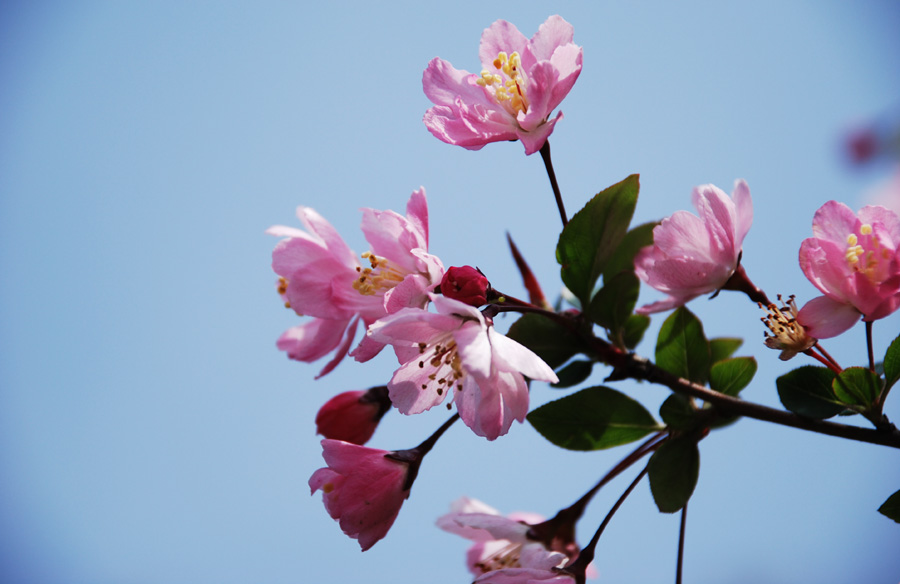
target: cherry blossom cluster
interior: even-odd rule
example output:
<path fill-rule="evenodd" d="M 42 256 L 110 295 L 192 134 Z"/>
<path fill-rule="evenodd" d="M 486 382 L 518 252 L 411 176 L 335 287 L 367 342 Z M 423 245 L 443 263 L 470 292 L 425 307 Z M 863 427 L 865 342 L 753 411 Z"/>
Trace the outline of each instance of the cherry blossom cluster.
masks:
<path fill-rule="evenodd" d="M 880 378 L 872 361 L 867 374 L 882 387 L 872 396 L 849 388 L 860 372 L 846 373 L 818 342 L 843 333 L 862 320 L 870 325 L 900 309 L 900 218 L 882 206 L 866 206 L 856 213 L 842 203 L 829 200 L 813 216 L 812 235 L 799 249 L 799 268 L 822 294 L 798 308 L 793 294 L 778 307 L 750 279 L 741 264 L 745 240 L 753 222 L 753 204 L 747 181 L 737 180 L 730 196 L 712 183 L 695 187 L 691 199 L 697 215 L 681 210 L 655 224 L 627 230 L 637 195 L 637 177 L 631 177 L 596 196 L 569 222 L 552 168 L 548 140 L 563 112 L 554 112 L 573 87 L 582 70 L 582 48 L 574 43 L 573 27 L 559 16 L 550 16 L 530 40 L 503 19 L 484 30 L 479 49 L 481 71 L 472 74 L 434 57 L 423 73 L 423 92 L 435 104 L 424 114 L 424 126 L 441 141 L 475 151 L 499 141 L 522 141 L 526 155 L 541 152 L 564 225 L 557 253 L 570 307 L 553 309 L 513 243 L 511 247 L 530 298 L 526 302 L 498 292 L 482 272 L 471 266 L 446 267 L 429 249 L 429 217 L 424 187 L 412 192 L 404 214 L 363 208 L 361 229 L 370 249 L 355 254 L 328 221 L 307 206 L 296 209 L 302 227 L 272 226 L 267 233 L 281 238 L 271 258 L 283 304 L 305 320 L 283 332 L 276 345 L 292 359 L 309 363 L 328 358 L 317 377 L 327 375 L 347 356 L 364 363 L 390 346 L 399 367 L 384 385 L 341 393 L 324 403 L 315 420 L 326 466 L 314 472 L 308 483 L 312 492 L 321 491 L 326 511 L 364 551 L 386 536 L 409 494 L 425 455 L 458 418 L 478 436 L 495 441 L 527 418 L 551 441 L 565 448 L 588 450 L 617 446 L 651 435 L 583 497 L 549 520 L 527 513 L 507 517 L 475 499 L 461 498 L 436 525 L 473 542 L 465 561 L 477 583 L 582 582 L 592 571 L 593 549 L 606 524 L 633 487 L 647 474 L 661 512 L 683 511 L 697 478 L 679 468 L 677 481 L 657 469 L 695 457 L 697 443 L 736 414 L 762 417 L 766 412 L 743 409 L 735 396 L 751 379 L 756 366 L 752 358 L 713 357 L 712 342 L 694 332 L 699 358 L 684 368 L 658 352 L 656 364 L 633 355 L 652 314 L 675 310 L 659 335 L 695 318 L 683 306 L 696 298 L 729 290 L 741 292 L 765 309 L 765 346 L 778 350 L 783 361 L 803 353 L 824 364 L 834 406 L 824 413 L 788 392 L 781 399 L 791 414 L 823 419 L 841 412 L 862 413 L 881 434 L 867 441 L 900 446 L 899 435 L 880 410 L 894 380 Z M 626 395 L 600 385 L 558 401 L 548 422 L 530 415 L 529 384 L 534 381 L 571 386 L 585 380 L 596 362 L 614 367 L 607 380 L 633 378 L 663 384 L 674 392 L 661 410 L 662 425 Z M 411 449 L 383 450 L 365 447 L 385 413 L 393 408 L 409 416 L 443 405 L 457 412 L 425 441 Z M 583 550 L 574 539 L 574 525 L 596 490 L 645 456 L 652 457 Z M 584 406 L 599 403 L 628 414 L 633 433 L 590 436 L 592 426 L 579 427 L 587 410 L 602 419 L 608 412 Z M 493 323 L 499 312 L 521 312 L 519 331 L 502 334 Z M 665 298 L 635 308 L 640 282 L 662 293 Z M 528 341 L 544 336 L 557 343 L 565 356 L 539 350 Z M 593 334 L 594 325 L 604 330 L 606 339 Z M 576 354 L 588 360 L 569 361 Z"/>

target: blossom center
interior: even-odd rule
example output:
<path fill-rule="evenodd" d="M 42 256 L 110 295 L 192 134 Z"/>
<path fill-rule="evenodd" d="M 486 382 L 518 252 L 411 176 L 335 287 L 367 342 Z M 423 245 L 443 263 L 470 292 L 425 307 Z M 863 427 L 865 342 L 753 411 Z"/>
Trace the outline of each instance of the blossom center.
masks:
<path fill-rule="evenodd" d="M 368 296 L 383 293 L 399 284 L 404 278 L 404 273 L 399 270 L 386 259 L 369 252 L 364 252 L 361 257 L 369 261 L 369 267 L 357 266 L 356 270 L 359 274 L 353 283 L 353 288 L 357 290 L 360 294 Z"/>
<path fill-rule="evenodd" d="M 851 270 L 864 274 L 872 283 L 879 284 L 885 280 L 889 274 L 890 261 L 891 255 L 890 250 L 882 246 L 871 225 L 867 224 L 862 224 L 859 229 L 859 234 L 851 233 L 846 237 L 847 247 L 845 253 L 845 259 Z"/>
<path fill-rule="evenodd" d="M 521 567 L 520 559 L 523 543 L 510 543 L 492 554 L 482 559 L 474 564 L 475 567 L 485 573 L 501 569 L 510 568 L 517 568 Z"/>
<path fill-rule="evenodd" d="M 807 350 L 815 344 L 816 340 L 808 335 L 804 327 L 796 319 L 798 312 L 794 295 L 790 295 L 785 303 L 780 294 L 776 297 L 782 303 L 781 308 L 771 303 L 766 308 L 768 315 L 760 319 L 769 330 L 765 332 L 765 343 L 767 347 L 782 350 L 781 359 L 786 361 L 798 353 Z"/>
<path fill-rule="evenodd" d="M 494 99 L 500 105 L 515 117 L 519 112 L 526 112 L 529 105 L 526 95 L 525 85 L 527 80 L 521 70 L 521 59 L 519 53 L 514 52 L 508 56 L 506 52 L 500 51 L 492 63 L 494 68 L 493 72 L 486 69 L 482 70 L 481 77 L 476 80 L 477 84 L 485 89 Z"/>
<path fill-rule="evenodd" d="M 421 381 L 420 389 L 424 391 L 429 389 L 435 391 L 439 396 L 443 396 L 445 391 L 450 391 L 454 386 L 458 392 L 462 390 L 462 380 L 465 375 L 457 349 L 457 343 L 449 336 L 441 339 L 433 344 L 418 343 L 419 354 L 418 363 L 418 368 L 432 370 Z"/>
<path fill-rule="evenodd" d="M 284 304 L 285 308 L 291 308 L 291 303 L 287 300 L 286 295 L 288 287 L 288 280 L 283 277 L 279 277 L 277 289 L 277 293 L 284 299 Z"/>

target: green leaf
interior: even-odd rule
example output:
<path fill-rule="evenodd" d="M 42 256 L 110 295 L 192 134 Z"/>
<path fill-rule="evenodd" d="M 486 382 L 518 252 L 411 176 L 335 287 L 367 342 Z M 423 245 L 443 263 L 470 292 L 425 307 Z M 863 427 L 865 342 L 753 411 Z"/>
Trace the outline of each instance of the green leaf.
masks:
<path fill-rule="evenodd" d="M 715 363 L 731 357 L 738 348 L 743 344 L 743 340 L 739 338 L 714 338 L 709 341 L 711 358 L 711 363 Z"/>
<path fill-rule="evenodd" d="M 695 424 L 697 411 L 689 397 L 678 394 L 671 394 L 663 403 L 660 408 L 659 414 L 665 424 L 671 428 L 677 430 L 689 430 L 693 428 Z"/>
<path fill-rule="evenodd" d="M 659 333 L 656 349 L 656 364 L 671 373 L 678 376 L 700 384 L 705 384 L 709 375 L 710 363 L 710 351 L 709 344 L 703 332 L 702 324 L 687 308 L 679 307 L 664 322 Z"/>
<path fill-rule="evenodd" d="M 789 410 L 797 414 L 818 419 L 829 418 L 842 412 L 846 406 L 838 402 L 832 391 L 832 382 L 835 378 L 835 374 L 828 368 L 807 365 L 791 371 L 777 378 L 776 384 L 781 402 Z"/>
<path fill-rule="evenodd" d="M 621 272 L 609 280 L 604 282 L 604 286 L 599 290 L 592 300 L 588 312 L 589 318 L 598 325 L 611 331 L 615 337 L 623 330 L 628 319 L 631 315 L 638 298 L 640 281 L 633 272 Z"/>
<path fill-rule="evenodd" d="M 603 280 L 606 282 L 622 271 L 634 272 L 634 258 L 642 248 L 653 244 L 653 229 L 659 222 L 653 222 L 640 225 L 627 232 L 613 255 L 609 260 L 603 272 Z"/>
<path fill-rule="evenodd" d="M 883 361 L 883 366 L 886 384 L 885 391 L 891 388 L 900 378 L 900 335 L 890 344 Z"/>
<path fill-rule="evenodd" d="M 624 326 L 622 336 L 626 349 L 634 349 L 640 342 L 651 321 L 650 317 L 643 315 L 636 315 L 634 314 L 629 317 Z"/>
<path fill-rule="evenodd" d="M 566 286 L 581 302 L 583 307 L 588 305 L 597 280 L 625 235 L 632 217 L 639 191 L 639 175 L 633 175 L 596 195 L 577 213 L 570 220 L 561 233 L 556 250 L 557 261 L 561 264 L 561 277 Z"/>
<path fill-rule="evenodd" d="M 572 450 L 599 450 L 632 442 L 661 429 L 652 416 L 640 403 L 617 391 L 603 386 L 594 386 L 546 404 L 529 413 L 527 418 L 537 431 L 555 445 Z"/>
<path fill-rule="evenodd" d="M 587 379 L 591 374 L 594 362 L 585 360 L 574 360 L 557 372 L 559 382 L 550 385 L 554 388 L 566 388 L 571 387 L 580 383 Z"/>
<path fill-rule="evenodd" d="M 584 348 L 578 336 L 564 326 L 545 316 L 533 313 L 523 315 L 510 328 L 506 336 L 515 340 L 528 348 L 544 360 L 551 368 L 555 369 L 563 364 Z"/>
<path fill-rule="evenodd" d="M 665 441 L 652 456 L 648 464 L 649 477 L 651 492 L 659 510 L 664 513 L 673 513 L 683 508 L 690 498 L 698 481 L 700 460 L 697 443 L 689 437 L 685 436 Z"/>
<path fill-rule="evenodd" d="M 900 524 L 900 489 L 894 493 L 879 507 L 878 511 L 887 517 Z"/>
<path fill-rule="evenodd" d="M 832 388 L 836 398 L 845 404 L 862 406 L 866 408 L 870 407 L 880 394 L 881 381 L 872 371 L 862 367 L 852 367 L 844 370 L 832 381 Z"/>
<path fill-rule="evenodd" d="M 731 396 L 735 396 L 751 382 L 757 370 L 757 364 L 754 357 L 739 357 L 719 361 L 713 364 L 710 371 L 710 387 L 716 391 Z"/>

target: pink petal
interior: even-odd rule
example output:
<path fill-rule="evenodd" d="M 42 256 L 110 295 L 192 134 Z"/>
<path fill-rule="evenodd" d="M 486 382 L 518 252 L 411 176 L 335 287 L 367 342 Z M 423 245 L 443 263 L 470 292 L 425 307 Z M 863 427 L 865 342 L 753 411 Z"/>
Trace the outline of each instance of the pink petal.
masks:
<path fill-rule="evenodd" d="M 349 348 L 355 337 L 359 319 L 355 318 L 347 328 L 346 334 L 343 341 L 336 351 L 334 356 L 323 368 L 316 376 L 315 379 L 318 379 L 328 374 L 347 356 Z"/>
<path fill-rule="evenodd" d="M 530 41 L 530 46 L 534 55 L 537 60 L 548 60 L 551 58 L 558 47 L 572 43 L 574 38 L 574 30 L 572 26 L 559 15 L 553 15 L 548 18 L 539 28 Z"/>
<path fill-rule="evenodd" d="M 881 231 L 881 238 L 889 241 L 891 249 L 896 249 L 900 243 L 900 216 L 889 209 L 882 206 L 866 206 L 860 210 L 858 215 L 861 222 L 874 226 L 879 226 L 881 229 L 875 229 L 876 232 Z"/>
<path fill-rule="evenodd" d="M 323 357 L 338 346 L 350 322 L 348 319 L 343 321 L 323 319 L 313 319 L 305 324 L 288 329 L 278 339 L 277 346 L 281 351 L 286 351 L 291 359 L 306 362 L 311 362 Z"/>
<path fill-rule="evenodd" d="M 429 225 L 427 200 L 424 186 L 420 188 L 412 193 L 406 207 L 407 218 L 418 232 L 424 241 L 423 248 L 427 250 L 429 241 Z"/>
<path fill-rule="evenodd" d="M 820 296 L 809 301 L 802 307 L 798 314 L 797 321 L 806 328 L 809 335 L 818 339 L 830 338 L 838 335 L 846 331 L 859 321 L 862 315 L 851 305 L 834 300 L 826 296 Z"/>
<path fill-rule="evenodd" d="M 449 392 L 445 391 L 439 394 L 432 386 L 434 385 L 428 376 L 434 373 L 438 377 L 452 378 L 452 370 L 449 365 L 442 364 L 437 369 L 425 361 L 425 368 L 419 365 L 420 359 L 413 359 L 400 367 L 394 374 L 388 386 L 391 401 L 401 413 L 409 415 L 423 412 L 443 402 Z M 424 354 L 423 361 L 428 357 Z"/>
<path fill-rule="evenodd" d="M 570 44 L 558 48 L 554 53 L 550 61 L 558 72 L 558 80 L 553 89 L 551 101 L 551 109 L 557 107 L 570 91 L 579 77 L 582 67 L 583 56 L 582 48 L 574 44 Z"/>
<path fill-rule="evenodd" d="M 814 216 L 812 229 L 814 237 L 827 240 L 845 246 L 848 235 L 852 233 L 857 233 L 860 222 L 851 209 L 845 204 L 835 201 L 828 201 L 817 210 Z"/>
<path fill-rule="evenodd" d="M 495 357 L 501 361 L 504 369 L 518 372 L 534 380 L 545 381 L 553 383 L 559 381 L 553 370 L 538 356 L 529 349 L 512 339 L 501 334 L 490 328 L 487 333 Z"/>
<path fill-rule="evenodd" d="M 519 140 L 523 143 L 526 155 L 530 155 L 540 150 L 555 127 L 555 123 L 563 118 L 562 112 L 559 112 L 555 118 L 540 125 L 534 130 L 530 132 L 519 130 L 516 135 Z"/>
<path fill-rule="evenodd" d="M 528 112 L 519 114 L 517 120 L 520 127 L 527 132 L 534 131 L 539 125 L 544 123 L 556 104 L 552 104 L 553 89 L 560 75 L 553 65 L 546 61 L 537 63 L 535 67 L 530 71 L 527 88 L 527 96 L 529 103 Z"/>
<path fill-rule="evenodd" d="M 735 184 L 732 196 L 735 208 L 736 221 L 735 246 L 735 251 L 740 252 L 743 241 L 750 229 L 753 218 L 753 213 L 752 200 L 749 188 L 747 184 L 743 179 L 735 180 Z"/>
<path fill-rule="evenodd" d="M 426 95 L 434 104 L 442 106 L 452 106 L 460 96 L 471 102 L 487 102 L 482 88 L 470 82 L 470 78 L 474 75 L 467 71 L 455 69 L 450 63 L 435 56 L 428 64 L 423 74 L 423 89 Z"/>
<path fill-rule="evenodd" d="M 481 376 L 487 376 L 491 373 L 492 353 L 492 348 L 488 338 L 488 330 L 484 323 L 469 321 L 463 324 L 458 330 L 454 331 L 453 336 L 457 345 L 457 350 L 464 369 L 469 373 Z"/>
<path fill-rule="evenodd" d="M 479 49 L 479 55 L 483 68 L 493 72 L 495 69 L 492 63 L 501 51 L 511 54 L 518 51 L 523 57 L 528 47 L 529 41 L 514 25 L 504 20 L 499 20 L 483 31 Z"/>

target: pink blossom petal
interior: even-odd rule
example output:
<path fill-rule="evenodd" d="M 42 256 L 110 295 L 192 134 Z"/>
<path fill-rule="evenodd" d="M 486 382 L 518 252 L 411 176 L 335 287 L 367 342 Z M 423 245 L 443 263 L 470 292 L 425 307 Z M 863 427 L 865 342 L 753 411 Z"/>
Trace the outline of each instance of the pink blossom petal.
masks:
<path fill-rule="evenodd" d="M 735 244 L 735 251 L 740 252 L 744 240 L 751 226 L 753 218 L 753 213 L 752 200 L 747 182 L 742 179 L 737 179 L 735 183 L 732 196 L 734 202 L 736 219 Z"/>
<path fill-rule="evenodd" d="M 558 15 L 551 16 L 540 26 L 530 42 L 530 46 L 534 55 L 537 60 L 550 60 L 554 55 L 558 48 L 573 43 L 574 37 L 574 30 L 573 26 Z"/>
<path fill-rule="evenodd" d="M 396 370 L 388 386 L 391 401 L 401 413 L 409 415 L 421 413 L 443 402 L 448 392 L 437 393 L 429 388 L 431 381 L 428 376 L 433 374 L 450 377 L 452 373 L 449 366 L 445 365 L 436 368 L 432 367 L 424 368 L 419 365 L 419 360 L 414 359 L 407 362 Z"/>
<path fill-rule="evenodd" d="M 424 187 L 420 187 L 418 190 L 414 191 L 407 202 L 406 213 L 408 219 L 415 229 L 422 237 L 424 241 L 422 248 L 427 249 L 429 242 L 429 231 L 428 210 L 426 193 Z"/>
<path fill-rule="evenodd" d="M 549 136 L 552 132 L 557 122 L 563 118 L 562 112 L 559 112 L 556 117 L 539 126 L 531 132 L 518 131 L 517 136 L 525 148 L 526 155 L 530 155 L 540 150 L 546 142 Z"/>
<path fill-rule="evenodd" d="M 529 42 L 527 38 L 512 24 L 504 20 L 498 20 L 483 32 L 479 49 L 479 55 L 483 68 L 494 72 L 493 62 L 500 52 L 512 53 L 517 52 L 524 56 Z"/>
<path fill-rule="evenodd" d="M 281 351 L 286 351 L 291 359 L 306 362 L 312 362 L 326 355 L 338 346 L 350 323 L 349 320 L 314 319 L 302 325 L 293 327 L 283 333 L 277 342 L 277 346 Z"/>
<path fill-rule="evenodd" d="M 555 383 L 559 380 L 552 368 L 528 348 L 491 328 L 487 330 L 490 343 L 496 358 L 502 360 L 504 369 L 517 371 L 534 380 L 544 381 Z"/>
<path fill-rule="evenodd" d="M 467 372 L 474 375 L 488 377 L 491 372 L 492 356 L 493 350 L 488 335 L 488 330 L 483 322 L 468 321 L 452 333 L 458 348 L 458 353 Z"/>
<path fill-rule="evenodd" d="M 336 351 L 334 356 L 322 369 L 314 379 L 318 379 L 328 374 L 347 356 L 349 348 L 355 337 L 359 319 L 355 318 L 347 328 L 344 339 Z"/>
<path fill-rule="evenodd" d="M 814 216 L 812 229 L 814 237 L 835 242 L 845 242 L 849 234 L 858 232 L 859 220 L 850 208 L 845 204 L 835 201 L 828 201 L 817 210 Z"/>
<path fill-rule="evenodd" d="M 835 300 L 826 296 L 821 296 L 808 301 L 800 310 L 797 317 L 798 322 L 806 328 L 809 335 L 818 339 L 830 338 L 838 335 L 846 331 L 859 321 L 862 315 L 850 305 Z"/>
<path fill-rule="evenodd" d="M 531 71 L 527 91 L 529 106 L 527 112 L 518 114 L 517 120 L 520 127 L 526 132 L 531 132 L 537 129 L 547 118 L 556 104 L 552 104 L 553 90 L 558 81 L 559 73 L 549 61 L 538 62 Z"/>
<path fill-rule="evenodd" d="M 455 69 L 450 63 L 439 58 L 435 57 L 428 64 L 423 74 L 423 88 L 426 95 L 435 105 L 446 106 L 452 106 L 460 96 L 474 103 L 487 103 L 483 89 L 471 83 L 470 78 L 474 75 L 468 71 Z"/>

